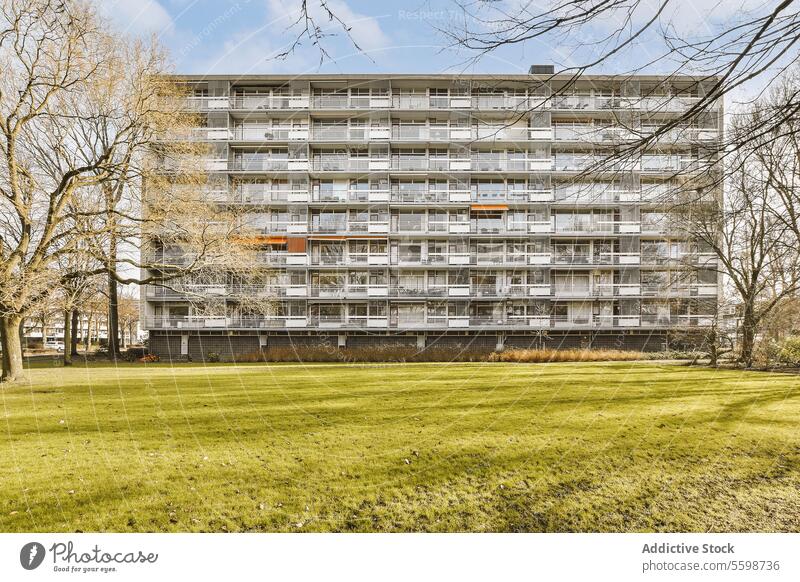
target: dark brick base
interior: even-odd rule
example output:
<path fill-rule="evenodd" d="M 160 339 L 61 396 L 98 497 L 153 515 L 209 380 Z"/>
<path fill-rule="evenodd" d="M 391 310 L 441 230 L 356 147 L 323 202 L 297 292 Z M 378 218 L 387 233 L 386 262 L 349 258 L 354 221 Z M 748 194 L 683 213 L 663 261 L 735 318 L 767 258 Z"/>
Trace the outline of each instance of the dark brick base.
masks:
<path fill-rule="evenodd" d="M 609 349 L 654 352 L 670 349 L 688 350 L 700 346 L 700 338 L 681 336 L 680 341 L 671 341 L 666 331 L 648 333 L 642 332 L 570 332 L 551 332 L 538 334 L 512 335 L 500 335 L 493 333 L 472 333 L 458 332 L 425 334 L 424 341 L 417 333 L 395 334 L 376 334 L 354 333 L 345 335 L 345 343 L 348 348 L 380 347 L 384 348 L 425 346 L 426 349 L 442 349 L 475 352 L 493 352 L 502 339 L 505 348 L 592 349 Z M 149 350 L 165 361 L 205 361 L 212 360 L 233 361 L 242 356 L 252 356 L 267 348 L 306 347 L 323 347 L 336 350 L 340 344 L 338 334 L 280 333 L 271 333 L 260 338 L 256 333 L 216 332 L 188 332 L 188 353 L 181 354 L 181 333 L 157 331 L 150 331 Z"/>

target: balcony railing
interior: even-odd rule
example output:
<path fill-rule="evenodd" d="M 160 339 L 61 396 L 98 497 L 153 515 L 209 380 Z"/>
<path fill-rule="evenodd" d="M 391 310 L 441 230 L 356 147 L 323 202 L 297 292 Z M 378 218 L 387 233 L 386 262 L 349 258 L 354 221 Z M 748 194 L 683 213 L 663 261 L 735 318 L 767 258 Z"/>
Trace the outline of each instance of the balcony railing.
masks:
<path fill-rule="evenodd" d="M 311 199 L 315 202 L 342 203 L 351 202 L 388 202 L 390 195 L 389 190 L 368 189 L 353 189 L 349 190 L 333 190 L 327 191 L 315 190 Z"/>
<path fill-rule="evenodd" d="M 556 220 L 555 223 L 554 233 L 563 234 L 573 233 L 577 234 L 592 233 L 615 234 L 638 234 L 641 230 L 639 221 L 623 221 L 601 220 L 593 219 L 595 220 L 576 220 L 562 221 Z"/>
<path fill-rule="evenodd" d="M 309 137 L 308 126 L 302 126 L 296 127 L 288 126 L 284 127 L 278 126 L 243 125 L 235 128 L 232 132 L 231 139 L 238 141 L 269 142 L 272 141 L 306 141 Z"/>
<path fill-rule="evenodd" d="M 313 157 L 311 166 L 314 171 L 356 171 L 365 172 L 371 170 L 388 169 L 389 162 L 388 158 L 346 157 L 348 156 L 332 156 L 328 157 Z"/>
<path fill-rule="evenodd" d="M 684 97 L 668 96 L 646 97 L 628 96 L 624 97 L 618 96 L 604 96 L 588 95 L 559 95 L 552 97 L 550 105 L 551 109 L 556 110 L 585 111 L 595 111 L 613 109 L 628 109 L 663 112 L 681 112 L 693 106 L 698 101 L 698 97 Z"/>
<path fill-rule="evenodd" d="M 466 204 L 475 203 L 480 204 L 507 203 L 552 202 L 553 198 L 552 190 L 522 190 L 518 189 L 474 192 L 467 190 L 438 190 L 420 189 L 410 190 L 348 189 L 323 191 L 315 190 L 310 196 L 308 190 L 289 188 L 275 188 L 267 184 L 249 184 L 234 189 L 230 194 L 225 190 L 204 191 L 202 199 L 223 202 L 247 204 L 284 203 L 324 202 L 333 203 L 362 202 L 388 202 L 400 204 L 445 204 L 449 203 Z"/>
<path fill-rule="evenodd" d="M 236 158 L 231 163 L 231 169 L 235 171 L 255 171 L 259 172 L 288 171 L 292 170 L 303 171 L 307 171 L 308 167 L 308 160 L 300 159 L 278 158 L 266 158 L 246 159 Z"/>
<path fill-rule="evenodd" d="M 495 316 L 483 315 L 444 316 L 429 314 L 425 316 L 392 318 L 384 316 L 355 316 L 335 315 L 301 316 L 249 317 L 214 316 L 149 316 L 144 318 L 145 329 L 166 329 L 185 330 L 208 329 L 274 329 L 297 328 L 356 328 L 371 327 L 380 328 L 435 329 L 485 327 L 494 327 L 500 329 L 526 329 L 641 328 L 696 327 L 711 326 L 713 315 L 662 315 L 658 314 L 624 315 L 502 315 Z"/>
<path fill-rule="evenodd" d="M 312 126 L 311 141 L 355 141 L 362 142 L 368 140 L 388 140 L 390 136 L 390 128 L 378 126 Z"/>
<path fill-rule="evenodd" d="M 235 189 L 232 195 L 232 201 L 236 203 L 247 204 L 263 204 L 273 202 L 291 202 L 300 203 L 309 201 L 309 194 L 308 190 L 291 189 L 273 189 L 266 185 L 262 187 L 247 186 Z"/>
<path fill-rule="evenodd" d="M 391 129 L 391 140 L 396 141 L 448 142 L 461 141 L 532 141 L 547 139 L 550 137 L 545 128 L 513 127 L 502 125 L 491 127 L 433 127 L 422 125 L 394 125 Z"/>
<path fill-rule="evenodd" d="M 210 97 L 208 96 L 186 97 L 185 104 L 186 108 L 192 110 L 225 110 L 229 108 L 229 98 L 226 96 L 216 96 Z"/>
<path fill-rule="evenodd" d="M 628 109 L 664 112 L 682 112 L 699 102 L 699 97 L 675 96 L 657 96 L 639 97 L 635 96 L 559 95 L 549 98 L 539 95 L 495 95 L 475 94 L 431 95 L 416 93 L 395 92 L 378 95 L 359 95 L 337 94 L 315 95 L 299 92 L 294 94 L 247 94 L 239 93 L 229 96 L 206 96 L 188 97 L 185 101 L 186 108 L 194 110 L 224 110 L 228 109 L 253 110 L 306 109 L 310 107 L 317 109 L 377 109 L 386 108 L 419 110 L 434 109 L 468 109 L 526 111 L 537 108 L 576 111 L 593 111 L 615 109 Z M 712 103 L 711 110 L 717 106 Z"/>
<path fill-rule="evenodd" d="M 307 109 L 309 105 L 309 98 L 307 94 L 287 95 L 245 95 L 239 94 L 230 98 L 230 102 L 229 106 L 234 109 L 243 110 L 273 110 L 296 109 Z"/>
<path fill-rule="evenodd" d="M 431 158 L 424 156 L 396 156 L 391 159 L 391 169 L 395 171 L 422 171 L 441 172 L 461 171 L 484 172 L 513 172 L 544 171 L 552 169 L 553 162 L 551 158 L 465 158 Z"/>
<path fill-rule="evenodd" d="M 717 285 L 656 286 L 633 283 L 597 283 L 586 285 L 565 285 L 558 283 L 535 283 L 509 284 L 498 281 L 494 283 L 456 283 L 442 284 L 430 283 L 426 285 L 416 281 L 390 285 L 386 282 L 365 284 L 348 282 L 342 280 L 337 283 L 322 285 L 275 283 L 260 285 L 226 284 L 188 284 L 170 287 L 150 286 L 146 287 L 146 297 L 151 300 L 183 300 L 217 298 L 234 298 L 244 297 L 269 300 L 290 297 L 332 298 L 336 299 L 396 297 L 506 298 L 521 297 L 552 297 L 558 299 L 580 299 L 589 300 L 593 298 L 658 297 L 684 298 L 697 297 L 716 297 Z"/>
<path fill-rule="evenodd" d="M 167 160 L 163 165 L 164 170 L 171 171 L 190 165 L 200 165 L 209 171 L 252 171 L 263 172 L 286 171 L 308 171 L 309 167 L 316 172 L 357 172 L 380 171 L 417 172 L 485 172 L 489 173 L 553 171 L 576 172 L 597 168 L 612 172 L 641 169 L 642 173 L 665 173 L 694 172 L 710 166 L 712 161 L 692 159 L 660 160 L 629 160 L 622 160 L 607 167 L 601 158 L 585 156 L 534 158 L 434 158 L 436 157 L 414 156 L 385 158 L 336 156 L 326 157 L 316 157 L 311 160 L 281 157 L 244 159 L 239 157 L 230 161 L 223 159 L 208 159 L 195 162 L 175 162 Z M 639 201 L 641 194 L 634 191 L 627 199 L 625 193 L 614 194 L 608 201 Z M 537 200 L 534 194 L 531 201 L 550 201 L 545 199 Z M 552 200 L 552 191 L 545 195 Z M 575 201 L 564 199 L 567 203 Z"/>

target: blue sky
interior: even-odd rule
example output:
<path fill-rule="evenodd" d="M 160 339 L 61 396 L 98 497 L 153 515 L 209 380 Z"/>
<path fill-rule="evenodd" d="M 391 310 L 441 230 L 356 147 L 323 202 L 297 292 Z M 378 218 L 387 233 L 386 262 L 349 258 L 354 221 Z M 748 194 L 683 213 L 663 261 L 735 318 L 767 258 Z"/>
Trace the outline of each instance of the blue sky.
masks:
<path fill-rule="evenodd" d="M 555 36 L 547 39 L 504 48 L 476 62 L 470 62 L 471 53 L 455 50 L 441 29 L 452 29 L 465 19 L 454 0 L 326 0 L 331 8 L 352 27 L 352 35 L 365 52 L 359 53 L 339 26 L 320 18 L 331 35 L 325 39 L 325 45 L 332 58 L 320 63 L 320 52 L 306 43 L 285 59 L 276 59 L 275 55 L 285 50 L 296 36 L 297 29 L 291 27 L 298 14 L 299 0 L 93 0 L 121 31 L 136 35 L 156 35 L 170 50 L 177 73 L 255 74 L 260 73 L 439 73 L 443 72 L 526 73 L 530 64 L 555 64 L 556 68 L 590 62 L 601 52 L 602 47 L 589 41 L 603 38 L 618 25 L 613 22 L 600 22 L 581 31 L 583 36 L 566 39 Z M 773 3 L 760 0 L 672 0 L 659 23 L 670 25 L 673 34 L 686 38 L 712 34 L 717 27 L 745 17 L 749 10 L 762 11 Z M 626 52 L 592 72 L 625 73 L 645 64 L 643 72 L 657 73 L 672 72 L 675 68 L 667 61 L 654 62 L 664 47 L 660 34 L 655 30 Z M 553 5 L 552 0 L 494 0 L 488 9 L 515 12 L 528 6 Z M 643 0 L 639 11 L 633 15 L 633 24 L 649 19 L 662 0 Z M 764 85 L 764 79 L 758 79 L 734 93 L 734 102 L 755 95 Z M 309 5 L 318 10 L 319 0 L 309 0 Z"/>
<path fill-rule="evenodd" d="M 596 50 L 590 46 L 566 44 L 555 39 L 510 47 L 485 58 L 477 64 L 465 64 L 470 55 L 447 47 L 450 41 L 436 28 L 451 28 L 463 17 L 452 0 L 414 0 L 393 2 L 385 0 L 327 0 L 332 9 L 352 26 L 352 34 L 366 54 L 359 54 L 338 26 L 325 24 L 333 36 L 326 39 L 326 45 L 333 58 L 319 66 L 319 52 L 312 46 L 303 46 L 285 60 L 274 59 L 275 54 L 285 49 L 294 37 L 289 27 L 296 17 L 299 0 L 96 0 L 101 9 L 124 31 L 138 35 L 155 34 L 171 49 L 177 73 L 240 73 L 379 72 L 525 72 L 531 63 L 571 64 L 593 56 Z M 750 4 L 764 5 L 756 0 L 676 0 L 664 17 L 674 23 L 679 33 L 706 32 L 716 23 L 735 15 Z M 626 66 L 636 59 L 656 55 L 660 45 L 651 38 L 645 40 L 630 53 L 622 57 L 614 66 Z M 529 0 L 498 0 L 494 5 L 516 11 Z M 639 17 L 646 17 L 650 8 L 661 0 L 647 0 Z M 603 23 L 590 32 L 601 36 Z"/>

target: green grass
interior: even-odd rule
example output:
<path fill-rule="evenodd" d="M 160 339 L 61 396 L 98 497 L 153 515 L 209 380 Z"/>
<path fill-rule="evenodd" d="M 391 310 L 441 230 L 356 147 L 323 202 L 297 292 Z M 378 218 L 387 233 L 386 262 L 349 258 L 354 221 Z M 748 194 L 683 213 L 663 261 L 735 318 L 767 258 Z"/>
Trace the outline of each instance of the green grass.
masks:
<path fill-rule="evenodd" d="M 135 365 L 32 369 L 30 383 L 0 388 L 0 531 L 731 531 L 800 531 L 800 378 L 791 375 L 722 371 L 649 363 L 477 364 L 363 365 Z"/>

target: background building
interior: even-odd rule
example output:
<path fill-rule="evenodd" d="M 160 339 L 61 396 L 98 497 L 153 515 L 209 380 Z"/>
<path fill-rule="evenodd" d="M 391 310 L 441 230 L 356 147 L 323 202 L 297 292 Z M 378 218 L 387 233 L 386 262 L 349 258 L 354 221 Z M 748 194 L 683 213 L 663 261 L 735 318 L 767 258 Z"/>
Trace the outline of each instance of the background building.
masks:
<path fill-rule="evenodd" d="M 409 75 L 213 76 L 184 79 L 195 93 L 186 106 L 203 113 L 206 123 L 187 137 L 210 142 L 213 154 L 203 162 L 213 177 L 205 194 L 224 204 L 248 208 L 247 224 L 259 231 L 263 265 L 271 280 L 258 289 L 239 289 L 224 273 L 204 290 L 220 307 L 216 313 L 198 309 L 180 291 L 153 287 L 143 289 L 143 315 L 152 350 L 161 355 L 200 357 L 209 350 L 226 356 L 278 345 L 326 342 L 335 346 L 391 345 L 470 345 L 486 349 L 529 345 L 607 347 L 654 350 L 666 347 L 672 331 L 706 326 L 715 312 L 719 290 L 714 256 L 682 234 L 670 218 L 677 197 L 690 193 L 710 199 L 719 195 L 714 183 L 722 120 L 722 106 L 709 109 L 690 126 L 680 125 L 659 138 L 644 153 L 601 161 L 694 105 L 712 79 L 590 76 L 576 82 L 541 69 L 530 75 Z M 269 294 L 279 298 L 267 315 L 242 309 L 236 297 L 244 292 Z M 154 251 L 164 260 L 181 251 L 154 244 Z M 187 281 L 196 295 L 200 283 Z"/>

